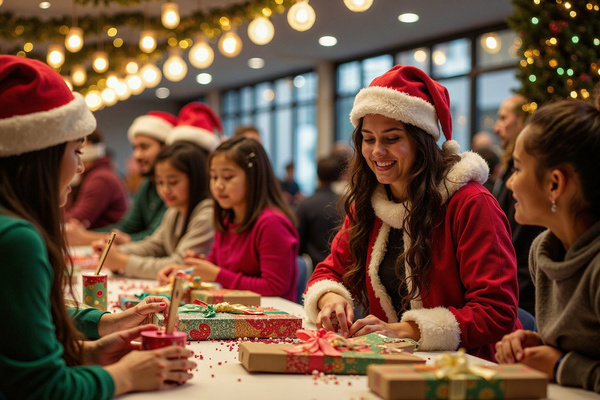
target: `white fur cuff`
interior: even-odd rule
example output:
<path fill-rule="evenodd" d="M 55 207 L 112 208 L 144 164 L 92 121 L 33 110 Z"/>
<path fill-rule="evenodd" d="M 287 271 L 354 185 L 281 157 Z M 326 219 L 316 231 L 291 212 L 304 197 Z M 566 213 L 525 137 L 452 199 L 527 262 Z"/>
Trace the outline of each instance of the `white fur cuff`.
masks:
<path fill-rule="evenodd" d="M 452 351 L 458 348 L 460 341 L 460 328 L 454 315 L 448 309 L 441 307 L 436 308 L 412 310 L 405 312 L 402 317 L 401 322 L 406 322 L 411 321 L 416 323 L 420 329 L 421 337 L 419 344 L 419 349 L 423 351 L 434 351 L 441 350 Z"/>
<path fill-rule="evenodd" d="M 315 323 L 319 312 L 318 301 L 321 297 L 323 295 L 328 292 L 332 292 L 344 297 L 352 306 L 353 302 L 352 295 L 342 283 L 333 280 L 327 279 L 316 282 L 309 287 L 303 297 L 304 301 L 304 307 L 307 317 L 310 322 Z"/>

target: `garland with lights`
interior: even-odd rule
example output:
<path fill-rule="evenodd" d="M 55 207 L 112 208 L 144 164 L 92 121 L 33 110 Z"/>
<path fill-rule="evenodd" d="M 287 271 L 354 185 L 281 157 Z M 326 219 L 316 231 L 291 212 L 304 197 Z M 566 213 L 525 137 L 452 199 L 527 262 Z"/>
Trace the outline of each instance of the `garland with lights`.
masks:
<path fill-rule="evenodd" d="M 600 81 L 600 8 L 596 0 L 512 0 L 515 12 L 508 19 L 509 26 L 517 32 L 521 40 L 520 52 L 522 55 L 517 76 L 523 85 L 518 92 L 530 100 L 528 111 L 532 112 L 543 104 L 556 99 L 569 98 L 588 99 L 593 93 L 594 88 Z"/>

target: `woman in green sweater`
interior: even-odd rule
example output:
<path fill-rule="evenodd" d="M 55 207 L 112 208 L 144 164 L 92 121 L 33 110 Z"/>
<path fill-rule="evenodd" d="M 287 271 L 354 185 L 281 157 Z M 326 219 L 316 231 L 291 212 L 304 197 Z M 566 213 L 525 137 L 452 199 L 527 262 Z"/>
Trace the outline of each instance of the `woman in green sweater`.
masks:
<path fill-rule="evenodd" d="M 596 98 L 596 106 L 583 101 L 565 100 L 543 106 L 529 118 L 525 127 L 517 138 L 513 155 L 515 171 L 507 182 L 515 200 L 515 220 L 522 225 L 538 225 L 548 228 L 532 242 L 529 258 L 529 267 L 536 290 L 536 316 L 538 332 L 519 330 L 508 335 L 496 344 L 496 359 L 503 363 L 520 362 L 545 372 L 561 385 L 580 387 L 600 393 L 600 242 L 600 189 L 597 164 L 600 151 L 600 98 Z"/>
<path fill-rule="evenodd" d="M 81 96 L 71 92 L 58 73 L 44 63 L 15 56 L 0 56 L 0 274 L 0 292 L 9 306 L 3 308 L 3 328 L 0 333 L 0 398 L 18 398 L 105 399 L 128 392 L 169 388 L 191 379 L 188 370 L 195 367 L 188 350 L 176 346 L 152 351 L 138 351 L 139 345 L 131 342 L 143 331 L 157 329 L 151 325 L 139 325 L 148 313 L 164 311 L 168 303 L 153 299 L 132 312 L 114 315 L 88 310 L 74 313 L 75 324 L 66 308 L 64 298 L 72 289 L 65 282 L 70 282 L 69 271 L 64 260 L 66 249 L 60 208 L 66 201 L 71 179 L 84 168 L 79 156 L 84 138 L 94 130 L 96 122 Z M 76 326 L 80 327 L 89 338 L 102 337 L 95 341 L 86 340 Z"/>

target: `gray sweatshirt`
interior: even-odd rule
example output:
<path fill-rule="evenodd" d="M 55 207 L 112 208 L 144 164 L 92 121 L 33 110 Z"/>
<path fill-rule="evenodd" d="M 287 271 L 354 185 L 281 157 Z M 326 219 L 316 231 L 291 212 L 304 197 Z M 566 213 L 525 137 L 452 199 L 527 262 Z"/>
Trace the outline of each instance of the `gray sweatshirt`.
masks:
<path fill-rule="evenodd" d="M 594 225 L 578 239 L 567 252 L 556 236 L 549 231 L 545 231 L 534 240 L 530 253 L 530 269 L 536 288 L 536 320 L 539 332 L 544 343 L 566 353 L 557 371 L 557 380 L 560 385 L 580 387 L 600 393 L 600 222 Z"/>

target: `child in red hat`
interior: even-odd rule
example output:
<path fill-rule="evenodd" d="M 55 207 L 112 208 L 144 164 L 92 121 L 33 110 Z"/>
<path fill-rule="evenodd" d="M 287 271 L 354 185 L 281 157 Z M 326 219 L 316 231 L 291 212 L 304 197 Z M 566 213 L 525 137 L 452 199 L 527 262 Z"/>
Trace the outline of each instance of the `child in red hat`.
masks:
<path fill-rule="evenodd" d="M 67 311 L 64 298 L 73 288 L 63 286 L 70 273 L 64 259 L 67 252 L 60 207 L 65 204 L 70 189 L 69 184 L 75 175 L 84 171 L 80 155 L 85 138 L 96 128 L 96 122 L 80 94 L 71 92 L 59 74 L 42 62 L 14 56 L 0 56 L 0 252 L 2 259 L 0 266 L 0 292 L 11 304 L 3 309 L 3 320 L 8 322 L 0 332 L 0 397 L 10 399 L 48 398 L 75 399 L 89 398 L 108 399 L 127 392 L 173 387 L 192 378 L 187 371 L 196 365 L 188 359 L 191 351 L 176 346 L 152 351 L 137 351 L 141 345 L 132 342 L 142 331 L 158 329 L 151 325 L 139 325 L 149 314 L 165 310 L 169 304 L 161 297 L 151 298 L 129 313 L 105 314 L 95 309 L 73 310 L 74 322 Z M 82 340 L 84 336 L 97 340 Z"/>
<path fill-rule="evenodd" d="M 347 337 L 376 332 L 389 336 L 415 339 L 423 351 L 465 349 L 472 354 L 493 361 L 495 341 L 520 326 L 517 316 L 517 286 L 515 257 L 506 218 L 493 196 L 481 185 L 488 177 L 488 168 L 482 158 L 470 151 L 458 156 L 459 145 L 452 138 L 450 101 L 447 89 L 415 67 L 398 65 L 378 78 L 357 94 L 350 117 L 355 129 L 352 137 L 355 153 L 349 167 L 350 187 L 344 201 L 346 217 L 342 228 L 332 242 L 331 254 L 317 266 L 308 284 L 304 297 L 306 314 L 317 326 L 332 330 L 336 324 Z M 365 315 L 354 321 L 355 307 L 361 305 Z M 440 136 L 440 124 L 446 140 L 441 150 L 436 143 Z"/>

